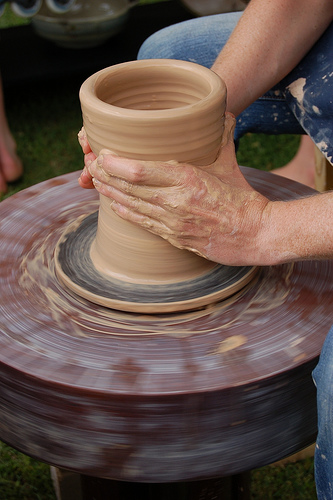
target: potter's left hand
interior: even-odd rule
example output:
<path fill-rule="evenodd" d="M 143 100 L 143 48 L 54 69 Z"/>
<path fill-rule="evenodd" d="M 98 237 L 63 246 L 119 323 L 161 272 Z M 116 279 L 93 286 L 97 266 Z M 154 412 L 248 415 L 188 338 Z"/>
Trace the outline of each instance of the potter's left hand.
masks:
<path fill-rule="evenodd" d="M 260 233 L 262 217 L 270 202 L 247 183 L 238 166 L 234 150 L 233 133 L 235 123 L 234 116 L 227 114 L 223 144 L 218 158 L 213 164 L 203 169 L 187 164 L 130 160 L 105 152 L 89 164 L 89 176 L 98 191 L 110 198 L 111 207 L 119 216 L 140 226 L 164 238 L 178 248 L 190 250 L 210 260 L 229 265 L 254 265 L 260 260 Z"/>
<path fill-rule="evenodd" d="M 78 135 L 78 140 L 84 154 L 84 167 L 79 178 L 78 182 L 81 187 L 87 189 L 91 189 L 95 187 L 93 183 L 92 177 L 89 171 L 89 167 L 92 162 L 97 158 L 92 151 L 88 142 L 85 131 L 83 126 Z"/>

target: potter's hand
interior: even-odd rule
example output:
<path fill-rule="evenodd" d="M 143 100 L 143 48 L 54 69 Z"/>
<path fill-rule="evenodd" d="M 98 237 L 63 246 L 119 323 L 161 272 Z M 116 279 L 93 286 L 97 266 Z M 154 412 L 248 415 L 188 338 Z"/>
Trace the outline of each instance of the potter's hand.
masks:
<path fill-rule="evenodd" d="M 140 226 L 164 238 L 177 247 L 190 250 L 210 260 L 231 265 L 240 265 L 255 264 L 257 260 L 258 242 L 262 215 L 268 203 L 267 199 L 251 188 L 243 176 L 237 164 L 233 141 L 234 119 L 232 115 L 227 115 L 225 126 L 224 143 L 217 161 L 203 170 L 188 164 L 179 164 L 175 162 L 156 162 L 129 160 L 110 154 L 102 154 L 90 164 L 89 170 L 97 190 L 111 199 L 111 207 L 119 216 Z"/>
<path fill-rule="evenodd" d="M 80 177 L 78 181 L 80 186 L 83 188 L 90 189 L 94 188 L 94 183 L 93 185 L 92 177 L 89 171 L 89 165 L 97 158 L 91 150 L 90 146 L 87 139 L 84 127 L 83 126 L 78 135 L 78 140 L 84 154 L 84 167 L 81 173 Z"/>

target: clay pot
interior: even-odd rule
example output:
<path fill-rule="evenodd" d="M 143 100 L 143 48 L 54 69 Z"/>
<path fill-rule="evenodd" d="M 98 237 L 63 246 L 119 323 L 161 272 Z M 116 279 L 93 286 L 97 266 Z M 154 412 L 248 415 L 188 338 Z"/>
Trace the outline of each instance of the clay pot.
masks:
<path fill-rule="evenodd" d="M 83 121 L 89 143 L 96 156 L 104 147 L 124 157 L 146 160 L 173 160 L 207 166 L 216 159 L 220 147 L 223 132 L 226 95 L 226 86 L 217 75 L 208 69 L 193 63 L 173 60 L 142 60 L 122 64 L 107 68 L 93 75 L 83 83 L 80 92 Z M 97 235 L 91 249 L 91 258 L 94 265 L 103 274 L 125 281 L 140 283 L 166 283 L 190 279 L 206 272 L 216 265 L 190 252 L 177 249 L 164 240 L 131 223 L 123 220 L 112 212 L 109 198 L 101 196 Z"/>

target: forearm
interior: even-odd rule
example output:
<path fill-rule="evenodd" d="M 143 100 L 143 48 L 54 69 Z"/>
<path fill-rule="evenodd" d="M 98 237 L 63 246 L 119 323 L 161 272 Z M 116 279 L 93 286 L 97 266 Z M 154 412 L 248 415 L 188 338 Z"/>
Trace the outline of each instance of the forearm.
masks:
<path fill-rule="evenodd" d="M 302 260 L 333 259 L 333 192 L 329 192 L 287 202 L 272 202 L 267 205 L 263 214 L 261 228 L 258 238 L 257 247 L 260 253 L 259 264 L 270 265 Z"/>
<path fill-rule="evenodd" d="M 333 0 L 251 0 L 229 40 L 211 68 L 225 80 L 228 90 L 228 110 L 237 115 L 289 73 L 304 56 L 327 28 L 333 17 Z"/>

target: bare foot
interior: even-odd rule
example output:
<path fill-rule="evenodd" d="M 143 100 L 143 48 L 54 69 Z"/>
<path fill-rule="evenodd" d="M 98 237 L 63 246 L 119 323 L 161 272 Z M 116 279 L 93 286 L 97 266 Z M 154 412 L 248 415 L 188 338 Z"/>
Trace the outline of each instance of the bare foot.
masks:
<path fill-rule="evenodd" d="M 19 179 L 23 172 L 23 168 L 22 163 L 16 152 L 16 144 L 9 128 L 5 112 L 4 102 L 2 88 L 2 83 L 0 78 L 0 193 L 5 193 L 7 190 L 7 183 L 13 182 Z"/>
<path fill-rule="evenodd" d="M 16 152 L 16 144 L 11 134 L 5 132 L 4 136 L 0 137 L 0 193 L 5 193 L 7 190 L 7 183 L 13 182 L 17 180 L 21 177 L 23 172 L 23 168 L 22 163 Z M 2 134 L 4 130 L 0 130 L 0 134 Z"/>
<path fill-rule="evenodd" d="M 306 135 L 302 136 L 299 148 L 293 159 L 283 167 L 272 170 L 271 172 L 284 177 L 294 180 L 315 189 L 315 146 L 312 140 Z"/>

